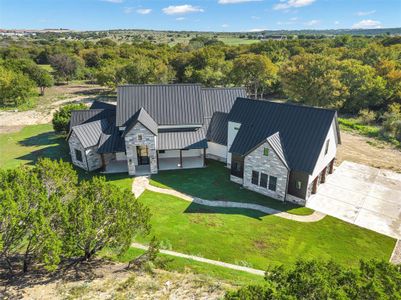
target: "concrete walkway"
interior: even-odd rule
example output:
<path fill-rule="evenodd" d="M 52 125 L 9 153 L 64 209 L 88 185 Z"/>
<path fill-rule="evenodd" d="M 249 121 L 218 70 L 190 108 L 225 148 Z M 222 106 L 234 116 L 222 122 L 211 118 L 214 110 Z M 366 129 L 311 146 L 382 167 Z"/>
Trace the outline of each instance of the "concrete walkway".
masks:
<path fill-rule="evenodd" d="M 256 275 L 264 276 L 265 275 L 265 271 L 237 265 L 214 260 L 208 259 L 202 257 L 190 255 L 168 250 L 164 250 L 160 249 L 160 253 L 173 256 L 178 257 L 184 258 L 200 262 L 218 266 L 245 272 Z M 130 247 L 146 250 L 148 249 L 148 246 L 136 243 L 132 243 Z"/>
<path fill-rule="evenodd" d="M 147 189 L 154 192 L 165 194 L 177 197 L 189 202 L 212 207 L 229 208 L 234 208 L 249 209 L 263 212 L 264 213 L 273 215 L 290 220 L 301 222 L 315 222 L 319 221 L 325 217 L 325 214 L 315 211 L 312 214 L 303 216 L 304 215 L 297 215 L 284 212 L 275 209 L 260 205 L 256 204 L 240 202 L 225 201 L 215 200 L 208 200 L 188 195 L 177 191 L 172 189 L 166 189 L 153 186 L 149 184 L 148 177 L 141 176 L 135 178 L 133 182 L 132 190 L 136 198 L 137 198 Z"/>
<path fill-rule="evenodd" d="M 396 244 L 390 259 L 390 262 L 397 265 L 400 264 L 401 264 L 401 240 L 397 240 Z"/>

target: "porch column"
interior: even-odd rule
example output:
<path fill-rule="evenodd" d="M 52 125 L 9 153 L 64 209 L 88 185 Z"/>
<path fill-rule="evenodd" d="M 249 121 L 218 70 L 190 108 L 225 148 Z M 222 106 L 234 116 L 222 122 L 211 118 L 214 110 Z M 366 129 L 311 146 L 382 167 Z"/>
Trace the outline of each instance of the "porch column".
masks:
<path fill-rule="evenodd" d="M 180 168 L 183 168 L 183 162 L 182 153 L 182 149 L 180 149 Z"/>
<path fill-rule="evenodd" d="M 317 176 L 313 182 L 312 190 L 312 194 L 315 194 L 317 192 L 318 180 L 319 176 Z"/>
<path fill-rule="evenodd" d="M 203 165 L 205 168 L 206 164 L 206 148 L 203 148 Z"/>
<path fill-rule="evenodd" d="M 322 170 L 322 171 L 321 175 L 322 173 L 321 179 L 321 183 L 325 183 L 326 178 L 327 166 Z"/>
<path fill-rule="evenodd" d="M 333 159 L 330 163 L 329 170 L 329 174 L 332 174 L 334 170 L 334 164 L 335 158 L 333 158 Z"/>

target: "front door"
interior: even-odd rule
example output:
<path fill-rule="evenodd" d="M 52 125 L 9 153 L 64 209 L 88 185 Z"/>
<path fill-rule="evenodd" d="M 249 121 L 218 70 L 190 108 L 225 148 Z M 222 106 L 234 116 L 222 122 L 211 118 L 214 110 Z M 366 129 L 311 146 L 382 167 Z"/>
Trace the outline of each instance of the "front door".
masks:
<path fill-rule="evenodd" d="M 137 151 L 138 165 L 149 165 L 148 147 L 146 146 L 137 146 Z"/>

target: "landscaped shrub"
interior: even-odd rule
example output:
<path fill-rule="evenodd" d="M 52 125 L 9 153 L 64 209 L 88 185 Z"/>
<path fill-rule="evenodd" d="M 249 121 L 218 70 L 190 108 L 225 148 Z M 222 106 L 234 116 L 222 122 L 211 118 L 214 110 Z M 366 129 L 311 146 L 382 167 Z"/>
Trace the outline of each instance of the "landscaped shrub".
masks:
<path fill-rule="evenodd" d="M 86 105 L 79 103 L 81 104 L 69 104 L 62 107 L 57 111 L 54 113 L 52 121 L 53 127 L 53 128 L 56 132 L 64 134 L 68 132 L 69 130 L 69 123 L 71 116 L 71 111 L 74 110 L 80 110 L 87 109 Z"/>
<path fill-rule="evenodd" d="M 372 111 L 367 109 L 362 109 L 364 110 L 360 110 L 358 114 L 358 119 L 360 123 L 366 125 L 370 125 L 374 123 L 376 118 L 376 116 L 375 112 Z"/>
<path fill-rule="evenodd" d="M 225 297 L 226 300 L 246 300 L 273 299 L 357 299 L 363 300 L 368 299 L 401 299 L 401 267 L 393 265 L 384 261 L 361 261 L 358 268 L 353 268 L 343 267 L 333 262 L 323 262 L 322 261 L 298 261 L 293 267 L 287 268 L 280 266 L 273 267 L 268 269 L 265 276 L 266 283 L 262 286 L 247 286 L 233 292 L 228 292 Z"/>

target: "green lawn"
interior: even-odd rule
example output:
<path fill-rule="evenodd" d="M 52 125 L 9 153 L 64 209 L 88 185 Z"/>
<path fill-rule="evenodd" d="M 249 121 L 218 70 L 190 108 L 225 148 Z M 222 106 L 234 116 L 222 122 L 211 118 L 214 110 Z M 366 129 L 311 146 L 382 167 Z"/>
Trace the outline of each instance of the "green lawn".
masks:
<path fill-rule="evenodd" d="M 300 207 L 294 204 L 287 202 L 284 203 L 268 197 L 243 188 L 238 184 L 234 183 L 229 179 L 230 175 L 228 170 L 223 163 L 211 160 L 207 160 L 207 168 L 197 169 L 190 169 L 166 171 L 162 171 L 155 175 L 152 175 L 150 183 L 155 186 L 174 189 L 182 192 L 188 194 L 202 198 L 212 200 L 223 200 L 230 201 L 254 203 L 263 205 L 296 214 L 305 215 L 311 214 L 312 210 L 304 207 Z"/>
<path fill-rule="evenodd" d="M 185 258 L 175 257 L 163 254 L 159 254 L 159 256 L 167 265 L 163 268 L 169 271 L 176 271 L 182 273 L 191 273 L 203 275 L 228 282 L 234 285 L 256 284 L 264 282 L 263 277 L 261 276 L 251 274 L 241 271 L 234 270 L 209 264 L 199 262 Z M 120 256 L 115 256 L 113 252 L 103 251 L 102 255 L 113 260 L 126 263 L 144 253 L 144 250 L 134 248 L 130 248 L 127 252 Z"/>
<path fill-rule="evenodd" d="M 188 203 L 175 197 L 146 191 L 139 199 L 152 210 L 152 232 L 161 240 L 164 247 L 177 251 L 231 263 L 245 265 L 264 270 L 268 264 L 292 264 L 298 259 L 316 259 L 333 260 L 344 265 L 356 266 L 360 259 L 369 259 L 373 258 L 388 260 L 395 244 L 395 240 L 385 236 L 344 222 L 328 216 L 316 223 L 301 223 L 249 210 L 233 209 L 217 209 Z M 147 239 L 139 239 L 140 242 L 147 242 Z"/>
<path fill-rule="evenodd" d="M 41 157 L 46 157 L 54 159 L 62 159 L 66 161 L 70 161 L 69 150 L 65 137 L 55 134 L 51 124 L 45 124 L 41 125 L 33 125 L 24 127 L 18 132 L 4 134 L 0 134 L 0 168 L 14 168 L 22 164 L 32 165 Z M 104 175 L 107 180 L 121 187 L 131 189 L 132 182 L 132 178 L 125 174 L 108 174 Z M 96 172 L 86 172 L 82 169 L 76 168 L 78 174 L 81 179 L 88 179 L 95 175 L 100 175 Z"/>

